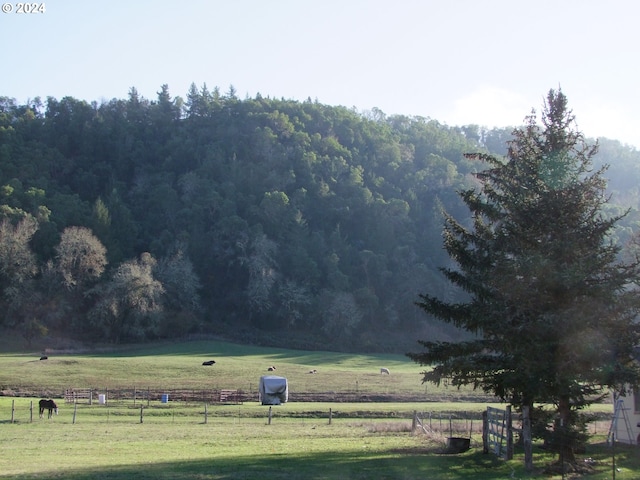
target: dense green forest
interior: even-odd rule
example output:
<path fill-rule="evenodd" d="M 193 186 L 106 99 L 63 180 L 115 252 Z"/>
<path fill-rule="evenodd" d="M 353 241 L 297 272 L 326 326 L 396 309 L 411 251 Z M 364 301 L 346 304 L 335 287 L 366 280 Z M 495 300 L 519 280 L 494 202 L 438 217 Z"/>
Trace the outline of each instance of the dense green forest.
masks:
<path fill-rule="evenodd" d="M 442 245 L 442 208 L 463 221 L 467 213 L 456 191 L 474 185 L 471 173 L 484 167 L 462 156 L 470 152 L 504 153 L 512 129 L 485 129 L 478 126 L 449 127 L 429 118 L 389 115 L 377 110 L 362 112 L 309 100 L 303 102 L 261 97 L 239 99 L 232 86 L 226 93 L 193 85 L 184 97 L 172 97 L 164 84 L 155 100 L 143 99 L 133 87 L 127 98 L 90 103 L 72 98 L 37 98 L 22 105 L 12 98 L 0 97 L 0 324 L 20 332 L 29 341 L 41 335 L 114 343 L 217 334 L 242 342 L 309 348 L 404 352 L 419 339 L 451 340 L 461 333 L 427 316 L 414 305 L 420 292 L 454 300 L 457 295 L 437 269 L 450 263 Z M 609 165 L 609 214 L 631 210 L 615 231 L 615 242 L 627 243 L 637 229 L 640 200 L 640 152 L 615 140 L 601 139 L 596 163 Z"/>

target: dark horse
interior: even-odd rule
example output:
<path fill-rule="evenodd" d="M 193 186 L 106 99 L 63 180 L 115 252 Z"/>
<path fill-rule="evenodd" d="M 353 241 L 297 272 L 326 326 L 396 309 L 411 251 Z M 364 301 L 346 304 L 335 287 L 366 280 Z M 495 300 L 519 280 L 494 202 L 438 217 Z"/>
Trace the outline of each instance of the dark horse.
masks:
<path fill-rule="evenodd" d="M 54 411 L 57 416 L 58 412 L 58 408 L 56 404 L 53 400 L 49 399 L 50 400 L 41 399 L 39 402 L 39 414 L 40 418 L 43 418 L 44 410 L 47 409 L 48 411 L 48 418 L 51 418 Z"/>

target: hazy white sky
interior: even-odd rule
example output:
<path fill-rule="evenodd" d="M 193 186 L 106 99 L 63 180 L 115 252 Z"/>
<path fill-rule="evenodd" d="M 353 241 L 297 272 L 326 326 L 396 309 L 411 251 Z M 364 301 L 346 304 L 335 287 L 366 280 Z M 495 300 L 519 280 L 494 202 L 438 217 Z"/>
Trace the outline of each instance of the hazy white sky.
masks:
<path fill-rule="evenodd" d="M 67 95 L 90 101 L 125 97 L 133 86 L 145 97 L 154 100 L 162 84 L 168 84 L 171 94 L 185 97 L 190 84 L 218 86 L 224 94 L 232 84 L 240 97 L 260 95 L 300 100 L 310 98 L 331 105 L 342 105 L 364 111 L 376 107 L 388 114 L 421 115 L 450 125 L 477 124 L 491 127 L 520 125 L 533 107 L 539 112 L 548 89 L 561 87 L 567 96 L 581 130 L 590 137 L 606 136 L 640 148 L 640 76 L 638 23 L 640 2 L 635 0 L 175 0 L 45 0 L 45 14 L 0 13 L 0 94 L 25 102 L 28 98 Z M 15 12 L 18 2 L 1 1 L 10 6 Z"/>

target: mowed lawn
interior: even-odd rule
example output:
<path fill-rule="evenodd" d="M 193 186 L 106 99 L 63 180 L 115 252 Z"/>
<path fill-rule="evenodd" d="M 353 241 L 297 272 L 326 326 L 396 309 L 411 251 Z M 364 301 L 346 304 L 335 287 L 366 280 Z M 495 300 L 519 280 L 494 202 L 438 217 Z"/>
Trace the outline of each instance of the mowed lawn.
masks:
<path fill-rule="evenodd" d="M 492 400 L 478 401 L 478 392 L 421 385 L 420 368 L 401 355 L 358 355 L 246 347 L 222 342 L 193 342 L 96 353 L 51 354 L 46 362 L 38 360 L 40 354 L 15 351 L 0 354 L 0 384 L 3 390 L 85 388 L 112 389 L 130 387 L 160 389 L 182 388 L 205 389 L 235 388 L 256 392 L 260 375 L 266 374 L 267 366 L 276 365 L 276 373 L 288 378 L 291 392 L 336 392 L 338 398 L 356 393 L 372 396 L 390 392 L 424 397 L 419 402 L 292 402 L 270 408 L 252 400 L 239 405 L 176 402 L 129 402 L 66 404 L 59 399 L 60 413 L 51 419 L 38 419 L 37 398 L 0 396 L 0 478 L 135 479 L 434 479 L 561 478 L 543 474 L 542 469 L 552 458 L 536 448 L 536 472 L 529 474 L 523 471 L 521 452 L 510 463 L 489 454 L 483 454 L 479 422 L 474 419 Z M 593 479 L 611 478 L 611 448 L 604 444 L 607 424 L 597 426 L 598 435 L 586 455 L 595 460 Z M 637 448 L 617 447 L 616 479 L 640 478 L 640 462 Z M 472 436 L 471 449 L 463 454 L 444 454 L 451 424 L 454 436 Z M 430 413 L 434 433 L 411 432 L 413 411 L 420 412 L 426 424 Z M 450 412 L 464 412 L 460 419 L 449 423 Z M 207 359 L 217 360 L 210 368 L 200 365 Z M 380 375 L 379 367 L 389 367 L 391 375 Z M 596 408 L 607 412 L 608 404 Z"/>

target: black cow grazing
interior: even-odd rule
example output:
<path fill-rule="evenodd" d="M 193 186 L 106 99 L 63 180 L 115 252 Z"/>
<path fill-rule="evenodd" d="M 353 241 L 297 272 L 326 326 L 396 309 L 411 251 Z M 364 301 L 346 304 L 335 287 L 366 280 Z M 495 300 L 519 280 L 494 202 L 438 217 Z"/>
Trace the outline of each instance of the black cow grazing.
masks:
<path fill-rule="evenodd" d="M 274 366 L 269 366 L 267 370 L 270 371 L 275 371 L 276 369 L 276 367 Z"/>
<path fill-rule="evenodd" d="M 48 411 L 48 418 L 50 419 L 54 411 L 57 416 L 58 412 L 58 408 L 56 404 L 53 400 L 49 399 L 46 400 L 42 398 L 39 402 L 39 414 L 40 418 L 43 418 L 44 410 L 47 409 Z"/>
<path fill-rule="evenodd" d="M 48 358 L 48 356 L 44 355 L 42 356 L 41 356 L 39 360 L 47 360 Z"/>
<path fill-rule="evenodd" d="M 204 366 L 210 366 L 216 363 L 215 360 L 208 360 L 210 361 L 206 361 L 201 364 Z"/>

